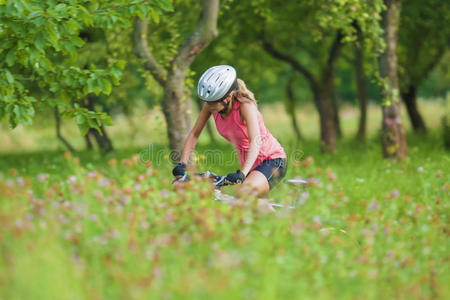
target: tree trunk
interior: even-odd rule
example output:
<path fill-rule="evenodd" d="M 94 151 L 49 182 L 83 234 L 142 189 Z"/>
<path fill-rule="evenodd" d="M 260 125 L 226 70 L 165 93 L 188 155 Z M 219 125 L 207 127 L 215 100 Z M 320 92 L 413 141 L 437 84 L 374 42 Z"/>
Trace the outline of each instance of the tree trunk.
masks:
<path fill-rule="evenodd" d="M 55 122 L 56 128 L 56 133 L 57 137 L 66 147 L 71 153 L 75 153 L 76 152 L 72 145 L 62 136 L 60 128 L 61 124 L 61 119 L 59 114 L 59 110 L 57 106 L 55 106 L 54 111 Z"/>
<path fill-rule="evenodd" d="M 295 97 L 293 85 L 294 81 L 294 74 L 292 71 L 291 74 L 287 82 L 286 89 L 287 105 L 286 109 L 290 117 L 293 130 L 298 141 L 302 139 L 301 133 L 299 128 L 296 116 L 295 103 Z"/>
<path fill-rule="evenodd" d="M 408 85 L 407 90 L 401 93 L 402 98 L 406 106 L 409 117 L 414 131 L 420 133 L 426 133 L 427 131 L 426 126 L 417 106 L 417 88 L 413 85 Z"/>
<path fill-rule="evenodd" d="M 100 128 L 101 134 L 95 129 L 91 128 L 87 133 L 94 137 L 99 148 L 102 153 L 108 153 L 114 151 L 114 149 L 111 140 L 110 140 L 104 127 L 102 125 Z"/>
<path fill-rule="evenodd" d="M 187 104 L 189 100 L 184 92 L 184 76 L 181 78 L 175 78 L 170 75 L 164 90 L 163 107 L 163 112 L 167 123 L 168 131 L 169 143 L 171 151 L 171 159 L 176 162 L 180 159 L 183 148 L 184 142 L 190 128 L 188 128 L 186 112 Z"/>
<path fill-rule="evenodd" d="M 92 150 L 93 148 L 92 142 L 91 142 L 89 134 L 89 130 L 88 132 L 84 137 L 86 145 L 86 147 L 88 150 Z"/>
<path fill-rule="evenodd" d="M 386 157 L 403 157 L 407 156 L 407 147 L 405 131 L 402 124 L 397 67 L 397 59 L 396 50 L 398 34 L 399 19 L 401 7 L 401 0 L 385 0 L 387 10 L 383 12 L 383 18 L 382 22 L 384 31 L 384 37 L 386 45 L 386 50 L 379 56 L 380 74 L 383 83 L 382 102 L 382 141 L 383 155 Z"/>
<path fill-rule="evenodd" d="M 91 128 L 86 135 L 90 135 L 94 137 L 99 148 L 102 153 L 108 153 L 114 151 L 114 149 L 112 143 L 107 134 L 106 129 L 103 125 L 99 127 L 101 128 L 100 129 L 101 135 L 98 130 Z M 87 104 L 86 103 L 86 108 L 92 111 L 94 111 L 94 105 L 96 97 L 98 97 L 93 94 L 89 94 L 86 98 Z"/>
<path fill-rule="evenodd" d="M 155 59 L 148 49 L 147 40 L 147 22 L 138 17 L 135 19 L 133 37 L 135 54 L 140 58 L 144 59 L 143 65 L 145 69 L 149 71 L 158 83 L 164 88 L 163 105 L 163 111 L 167 124 L 169 141 L 171 152 L 171 160 L 178 161 L 181 155 L 185 138 L 191 126 L 191 120 L 192 108 L 189 93 L 185 86 L 185 78 L 190 65 L 194 59 L 211 41 L 217 34 L 216 26 L 219 8 L 219 0 L 203 0 L 202 9 L 197 26 L 189 36 L 185 40 L 176 53 L 166 71 Z"/>
<path fill-rule="evenodd" d="M 336 134 L 336 136 L 339 140 L 342 136 L 342 131 L 340 122 L 339 111 L 339 102 L 337 96 L 336 90 L 333 83 L 333 86 L 331 92 L 331 100 L 333 108 L 333 115 L 335 126 Z"/>
<path fill-rule="evenodd" d="M 364 66 L 364 45 L 362 32 L 359 26 L 356 25 L 357 35 L 358 40 L 355 46 L 355 56 L 354 65 L 356 81 L 357 90 L 358 98 L 360 113 L 359 123 L 357 135 L 357 139 L 361 141 L 366 139 L 366 134 L 367 110 L 367 98 L 365 77 Z"/>
<path fill-rule="evenodd" d="M 206 127 L 208 134 L 210 138 L 210 142 L 214 144 L 216 143 L 216 141 L 213 130 L 211 124 L 212 123 L 208 120 L 207 124 L 206 122 Z M 203 105 L 203 101 L 201 101 L 198 97 L 195 102 L 197 106 L 199 111 L 201 111 Z"/>
<path fill-rule="evenodd" d="M 320 129 L 321 131 L 321 151 L 334 154 L 336 151 L 336 136 L 337 132 L 336 128 L 334 110 L 331 99 L 332 90 L 330 90 L 330 86 L 326 87 L 324 86 L 322 90 L 315 94 L 315 99 L 319 106 Z"/>

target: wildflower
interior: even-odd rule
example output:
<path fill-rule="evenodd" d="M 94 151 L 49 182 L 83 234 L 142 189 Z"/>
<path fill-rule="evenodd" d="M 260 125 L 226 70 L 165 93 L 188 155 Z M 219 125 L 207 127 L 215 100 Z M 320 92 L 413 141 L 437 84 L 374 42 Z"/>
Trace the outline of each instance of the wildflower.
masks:
<path fill-rule="evenodd" d="M 109 160 L 108 163 L 110 166 L 115 166 L 117 163 L 117 159 L 115 158 L 113 158 Z"/>
<path fill-rule="evenodd" d="M 67 224 L 69 220 L 68 219 L 65 215 L 61 214 L 60 213 L 57 217 L 57 220 L 62 223 Z"/>
<path fill-rule="evenodd" d="M 67 182 L 70 183 L 75 183 L 77 179 L 76 176 L 72 175 L 68 177 Z"/>
<path fill-rule="evenodd" d="M 98 183 L 99 187 L 105 187 L 109 185 L 110 185 L 110 181 L 106 178 L 100 178 L 102 179 L 98 180 Z"/>
<path fill-rule="evenodd" d="M 125 206 L 126 205 L 131 202 L 130 197 L 126 195 L 123 195 L 119 198 L 121 198 L 121 204 Z"/>
<path fill-rule="evenodd" d="M 118 230 L 110 228 L 108 231 L 109 235 L 112 239 L 116 239 L 120 237 L 120 234 Z"/>
<path fill-rule="evenodd" d="M 298 204 L 303 205 L 305 204 L 308 199 L 310 194 L 309 193 L 308 191 L 305 191 L 301 193 L 301 196 Z"/>
<path fill-rule="evenodd" d="M 93 213 L 90 217 L 90 220 L 94 222 L 97 222 L 98 220 L 98 216 L 94 214 Z"/>
<path fill-rule="evenodd" d="M 328 180 L 333 181 L 335 181 L 337 179 L 337 175 L 336 174 L 332 172 L 332 170 L 328 168 L 327 170 L 327 174 Z"/>
<path fill-rule="evenodd" d="M 132 161 L 128 159 L 124 159 L 123 161 L 122 159 L 122 164 L 128 167 L 129 167 L 133 166 L 133 162 Z"/>
<path fill-rule="evenodd" d="M 37 176 L 37 180 L 40 182 L 46 181 L 47 180 L 49 176 L 48 174 L 40 173 Z"/>
<path fill-rule="evenodd" d="M 320 217 L 318 216 L 314 216 L 313 219 L 313 223 L 320 224 Z"/>
<path fill-rule="evenodd" d="M 393 198 L 397 198 L 399 195 L 399 191 L 397 189 L 393 189 L 391 193 L 391 197 Z"/>
<path fill-rule="evenodd" d="M 140 224 L 140 228 L 143 230 L 145 230 L 149 228 L 149 223 L 145 221 L 142 221 Z"/>
<path fill-rule="evenodd" d="M 162 190 L 161 190 L 160 194 L 161 198 L 162 198 L 164 199 L 169 197 L 169 191 L 165 189 L 164 189 Z"/>
<path fill-rule="evenodd" d="M 20 176 L 16 178 L 16 182 L 20 185 L 23 186 L 25 182 L 23 178 L 23 177 Z"/>
<path fill-rule="evenodd" d="M 378 202 L 374 199 L 369 206 L 369 211 L 374 211 L 378 209 Z"/>
<path fill-rule="evenodd" d="M 87 176 L 90 178 L 96 178 L 98 176 L 97 172 L 93 171 L 89 171 L 91 172 L 88 172 Z"/>
<path fill-rule="evenodd" d="M 72 154 L 68 151 L 67 150 L 64 154 L 64 158 L 67 160 L 70 160 L 68 159 L 72 158 Z"/>
<path fill-rule="evenodd" d="M 386 254 L 386 258 L 391 259 L 393 259 L 395 256 L 395 252 L 390 250 L 390 252 L 389 250 Z"/>
<path fill-rule="evenodd" d="M 307 168 L 305 167 L 307 167 L 314 162 L 314 160 L 312 156 L 308 156 L 302 163 L 303 167 Z"/>
<path fill-rule="evenodd" d="M 375 233 L 379 232 L 378 231 L 378 225 L 377 224 L 373 224 L 372 227 L 372 231 Z"/>
<path fill-rule="evenodd" d="M 417 168 L 417 171 L 420 173 L 422 173 L 424 170 L 425 169 L 421 166 Z"/>

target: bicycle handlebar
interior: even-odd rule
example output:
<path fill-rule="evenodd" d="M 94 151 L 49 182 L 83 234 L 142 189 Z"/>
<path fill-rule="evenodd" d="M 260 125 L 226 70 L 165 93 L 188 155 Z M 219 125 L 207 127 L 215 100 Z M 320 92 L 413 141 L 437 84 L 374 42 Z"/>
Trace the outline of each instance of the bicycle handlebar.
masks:
<path fill-rule="evenodd" d="M 200 173 L 196 173 L 195 175 L 203 178 L 207 178 L 215 180 L 213 182 L 214 186 L 219 187 L 228 185 L 229 184 L 225 182 L 226 176 L 220 176 L 213 173 L 209 171 L 207 171 Z M 190 179 L 186 171 L 183 176 L 172 181 L 172 185 L 173 184 L 177 182 L 183 182 L 190 181 Z"/>

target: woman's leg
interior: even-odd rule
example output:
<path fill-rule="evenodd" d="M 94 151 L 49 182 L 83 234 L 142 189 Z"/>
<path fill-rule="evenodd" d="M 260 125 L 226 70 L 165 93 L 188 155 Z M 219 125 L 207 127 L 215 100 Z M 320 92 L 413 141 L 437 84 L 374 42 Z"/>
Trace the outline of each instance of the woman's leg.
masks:
<path fill-rule="evenodd" d="M 258 197 L 269 193 L 270 189 L 270 186 L 267 179 L 265 175 L 259 171 L 253 169 L 248 175 L 245 180 L 242 184 L 237 190 L 237 194 L 239 197 L 251 195 L 251 196 Z"/>

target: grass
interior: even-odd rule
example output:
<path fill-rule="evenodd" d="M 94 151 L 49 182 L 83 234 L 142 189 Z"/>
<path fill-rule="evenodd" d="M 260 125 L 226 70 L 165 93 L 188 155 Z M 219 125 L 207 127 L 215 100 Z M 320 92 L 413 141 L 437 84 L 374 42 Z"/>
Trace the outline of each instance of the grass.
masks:
<path fill-rule="evenodd" d="M 5 151 L 0 156 L 0 299 L 285 299 L 446 299 L 450 297 L 448 259 L 450 160 L 442 145 L 442 138 L 434 123 L 428 136 L 408 135 L 409 157 L 401 161 L 382 159 L 375 125 L 371 124 L 370 137 L 366 143 L 358 143 L 350 138 L 358 115 L 348 109 L 344 129 L 345 137 L 339 144 L 339 153 L 336 157 L 318 153 L 313 127 L 303 118 L 306 141 L 296 145 L 284 131 L 289 121 L 284 118 L 272 119 L 266 113 L 268 126 L 286 144 L 290 162 L 287 177 L 299 175 L 321 179 L 320 183 L 299 192 L 283 184 L 269 195 L 278 202 L 289 203 L 299 196 L 301 200 L 297 210 L 268 213 L 248 198 L 249 206 L 230 206 L 211 201 L 213 192 L 208 182 L 192 182 L 182 189 L 174 190 L 171 184 L 170 169 L 163 139 L 154 141 L 150 156 L 144 138 L 134 143 L 125 143 L 112 155 L 102 156 L 95 152 L 84 151 L 75 156 L 59 150 L 55 141 L 50 141 L 40 149 L 39 135 L 42 131 L 20 132 L 17 143 L 28 138 L 34 152 L 12 151 L 11 145 L 4 143 Z M 207 137 L 199 147 L 198 170 L 210 169 L 221 174 L 233 170 L 238 163 L 232 160 L 230 145 L 217 144 L 223 156 L 208 156 Z M 425 110 L 434 112 L 426 120 L 436 119 L 439 106 L 432 104 Z M 308 116 L 306 107 L 299 115 Z M 231 163 L 219 165 L 217 159 Z M 376 116 L 370 115 L 372 122 L 377 122 Z"/>

